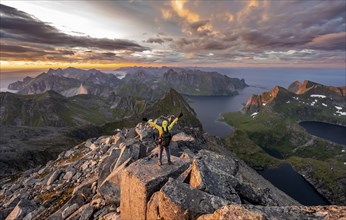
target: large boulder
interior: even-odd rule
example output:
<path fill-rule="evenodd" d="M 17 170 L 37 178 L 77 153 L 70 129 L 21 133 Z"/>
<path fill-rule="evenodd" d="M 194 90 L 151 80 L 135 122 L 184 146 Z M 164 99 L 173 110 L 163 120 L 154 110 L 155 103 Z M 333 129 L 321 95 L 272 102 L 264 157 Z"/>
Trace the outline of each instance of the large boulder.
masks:
<path fill-rule="evenodd" d="M 89 220 L 91 217 L 93 213 L 93 207 L 89 204 L 85 204 L 76 211 L 66 219 L 69 220 L 76 220 L 74 219 L 83 220 Z"/>
<path fill-rule="evenodd" d="M 12 211 L 7 217 L 6 220 L 19 220 L 23 219 L 26 215 L 38 207 L 36 205 L 34 202 L 28 200 L 24 200 L 24 198 L 22 201 L 21 199 Z"/>
<path fill-rule="evenodd" d="M 262 220 L 269 219 L 289 219 L 293 220 L 308 219 L 345 219 L 346 217 L 345 206 L 316 206 L 312 207 L 302 206 L 263 206 L 241 205 L 235 205 L 231 204 L 223 207 L 213 213 L 200 216 L 197 220 L 204 220 L 227 219 L 258 219 Z"/>
<path fill-rule="evenodd" d="M 195 219 L 202 214 L 211 213 L 225 205 L 232 203 L 218 196 L 211 195 L 207 193 L 193 188 L 188 184 L 175 180 L 171 178 L 162 188 L 158 196 L 159 212 L 159 216 L 164 219 L 180 220 L 183 219 Z"/>
<path fill-rule="evenodd" d="M 234 203 L 240 204 L 241 202 L 240 198 L 234 188 L 238 185 L 238 180 L 234 176 L 238 169 L 238 165 L 236 161 L 229 157 L 224 156 L 210 151 L 205 150 L 201 150 L 196 156 L 193 160 L 192 165 L 190 184 L 193 188 L 199 189 L 213 195 L 221 197 Z"/>
<path fill-rule="evenodd" d="M 180 132 L 180 133 L 173 135 L 172 140 L 172 141 L 179 142 L 177 141 L 188 142 L 194 142 L 195 140 L 195 138 L 189 135 L 188 135 L 184 132 Z"/>
<path fill-rule="evenodd" d="M 139 135 L 141 141 L 147 140 L 151 140 L 153 137 L 154 130 L 151 128 L 150 127 L 148 124 L 144 123 L 138 123 L 135 128 L 136 133 Z"/>
<path fill-rule="evenodd" d="M 118 167 L 116 167 L 104 181 L 99 185 L 98 190 L 99 194 L 105 199 L 106 204 L 115 203 L 118 207 L 120 203 L 120 186 L 121 174 L 124 169 L 131 163 L 132 158 L 128 158 L 124 163 Z"/>
<path fill-rule="evenodd" d="M 121 202 L 120 206 L 121 216 L 122 219 L 144 219 L 146 215 L 147 203 L 150 198 L 155 191 L 159 191 L 162 186 L 166 183 L 169 177 L 176 178 L 189 167 L 189 160 L 184 158 L 179 158 L 172 156 L 171 159 L 174 165 L 166 165 L 158 166 L 157 161 L 150 158 L 141 159 L 133 163 L 122 172 L 121 179 Z"/>
<path fill-rule="evenodd" d="M 124 142 L 125 143 L 120 144 L 121 151 L 117 161 L 113 166 L 112 169 L 115 169 L 125 162 L 127 160 L 130 158 L 134 159 L 132 160 L 137 160 L 146 156 L 146 146 L 141 143 L 140 142 L 133 139 L 130 139 Z"/>
<path fill-rule="evenodd" d="M 121 151 L 119 148 L 113 148 L 113 147 L 108 150 L 110 151 L 108 155 L 109 156 L 105 156 L 100 163 L 99 168 L 99 174 L 98 185 L 100 185 L 110 173 L 112 169 L 111 170 L 113 162 L 115 164 L 118 159 L 120 155 Z"/>
<path fill-rule="evenodd" d="M 47 220 L 65 219 L 67 217 L 86 203 L 86 202 L 83 196 L 79 194 L 72 196 L 72 198 L 67 202 L 58 210 L 47 218 Z"/>
<path fill-rule="evenodd" d="M 50 177 L 47 182 L 47 186 L 49 186 L 55 182 L 55 181 L 59 179 L 60 175 L 63 174 L 63 170 L 61 169 L 57 169 L 59 170 L 54 171 Z"/>

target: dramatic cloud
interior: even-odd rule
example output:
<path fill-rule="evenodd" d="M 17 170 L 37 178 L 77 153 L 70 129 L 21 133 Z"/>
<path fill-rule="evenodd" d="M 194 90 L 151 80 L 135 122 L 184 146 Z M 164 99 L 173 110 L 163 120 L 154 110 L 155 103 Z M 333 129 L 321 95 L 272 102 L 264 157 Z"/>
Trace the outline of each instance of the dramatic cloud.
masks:
<path fill-rule="evenodd" d="M 342 32 L 338 33 L 335 33 L 322 35 L 315 37 L 312 41 L 308 43 L 308 46 L 313 49 L 328 50 L 338 50 L 345 51 L 346 47 L 346 42 L 345 38 L 346 36 L 346 32 Z"/>
<path fill-rule="evenodd" d="M 13 60 L 81 62 L 109 63 L 116 62 L 170 65 L 234 65 L 262 64 L 269 65 L 325 64 L 345 65 L 346 29 L 346 1 L 339 0 L 329 1 L 320 0 L 310 1 L 285 1 L 263 0 L 235 1 L 172 0 L 168 1 L 86 1 L 55 3 L 56 9 L 49 3 L 24 2 L 8 1 L 3 3 L 14 7 L 2 5 L 0 9 L 1 21 L 1 61 Z M 79 22 L 85 28 L 75 29 L 69 27 L 69 22 L 60 22 L 60 10 L 65 10 L 64 15 Z M 45 8 L 57 13 L 54 19 L 37 10 Z M 93 35 L 93 28 L 97 28 L 97 34 Z M 76 13 L 75 7 L 82 9 Z M 125 36 L 120 38 L 115 36 Z"/>
<path fill-rule="evenodd" d="M 346 35 L 345 31 L 346 1 L 259 1 L 253 0 L 240 2 L 216 1 L 212 5 L 207 2 L 199 1 L 194 8 L 185 1 L 180 2 L 176 7 L 176 1 L 172 1 L 170 5 L 166 4 L 163 10 L 163 18 L 179 25 L 184 36 L 175 39 L 171 45 L 174 50 L 186 52 L 188 60 L 198 59 L 203 62 L 207 60 L 228 61 L 247 61 L 252 60 L 257 63 L 264 62 L 273 63 L 290 61 L 303 63 L 315 60 L 330 60 L 331 56 L 338 62 L 345 60 L 345 49 Z M 287 53 L 291 51 L 311 51 L 308 53 Z M 328 51 L 340 51 L 341 49 L 344 53 L 335 52 L 332 56 Z M 190 12 L 193 16 L 188 17 L 186 12 Z M 277 53 L 268 54 L 267 51 L 273 51 Z M 305 54 L 304 59 L 297 54 Z M 210 11 L 209 17 L 206 11 Z M 245 54 L 239 56 L 240 52 Z"/>
<path fill-rule="evenodd" d="M 173 39 L 171 38 L 162 38 L 156 37 L 158 38 L 150 38 L 143 42 L 151 43 L 164 44 L 162 43 L 173 41 Z"/>
<path fill-rule="evenodd" d="M 100 39 L 82 36 L 74 36 L 63 33 L 54 27 L 37 19 L 26 13 L 2 4 L 0 8 L 1 22 L 0 38 L 2 39 L 1 44 L 1 58 L 6 59 L 16 57 L 18 58 L 18 52 L 27 54 L 27 58 L 32 56 L 32 60 L 38 59 L 44 57 L 44 55 L 74 55 L 74 52 L 68 49 L 61 49 L 52 51 L 42 50 L 42 45 L 48 45 L 55 48 L 89 48 L 98 50 L 115 51 L 121 50 L 124 51 L 137 52 L 144 51 L 149 49 L 129 40 L 117 39 L 110 39 L 104 38 Z M 15 46 L 12 44 L 31 45 L 27 47 L 19 46 Z M 97 55 L 96 57 L 106 57 L 103 55 L 111 54 L 113 53 L 102 53 L 102 56 Z M 70 53 L 65 53 L 68 50 Z M 62 57 L 55 57 L 60 59 Z M 80 56 L 77 60 L 81 59 Z"/>

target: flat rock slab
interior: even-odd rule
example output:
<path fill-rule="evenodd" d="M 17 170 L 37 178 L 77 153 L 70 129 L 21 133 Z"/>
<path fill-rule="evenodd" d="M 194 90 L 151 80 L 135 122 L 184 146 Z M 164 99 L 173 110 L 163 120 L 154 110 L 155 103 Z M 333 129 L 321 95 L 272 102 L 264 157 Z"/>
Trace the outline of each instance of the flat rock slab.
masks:
<path fill-rule="evenodd" d="M 180 158 L 172 156 L 171 159 L 174 165 L 169 165 L 165 164 L 161 166 L 157 166 L 157 161 L 149 158 L 141 159 L 133 163 L 122 172 L 121 179 L 121 194 L 120 192 L 121 203 L 120 207 L 122 219 L 144 219 L 146 215 L 147 203 L 151 196 L 155 191 L 159 191 L 161 187 L 165 184 L 170 177 L 176 178 L 188 168 L 190 164 L 189 160 L 184 158 Z"/>
<path fill-rule="evenodd" d="M 20 200 L 13 210 L 12 211 L 7 217 L 6 220 L 18 220 L 23 219 L 26 215 L 27 214 L 32 211 L 36 208 L 37 208 L 35 203 L 31 201 L 27 200 Z"/>
<path fill-rule="evenodd" d="M 226 205 L 232 203 L 218 196 L 211 195 L 207 193 L 191 187 L 190 185 L 176 180 L 170 179 L 162 188 L 159 193 L 159 209 L 160 217 L 163 219 L 181 220 L 182 219 L 195 219 L 201 215 L 208 213 L 212 213 L 216 210 Z"/>

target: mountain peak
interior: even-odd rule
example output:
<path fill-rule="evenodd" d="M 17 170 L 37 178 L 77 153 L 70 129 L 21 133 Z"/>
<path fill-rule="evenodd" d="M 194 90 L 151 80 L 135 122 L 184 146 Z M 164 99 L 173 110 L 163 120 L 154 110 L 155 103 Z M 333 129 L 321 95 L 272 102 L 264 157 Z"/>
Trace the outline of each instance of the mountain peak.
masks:
<path fill-rule="evenodd" d="M 83 85 L 82 83 L 79 88 L 79 94 L 88 94 L 88 91 Z"/>
<path fill-rule="evenodd" d="M 285 96 L 288 92 L 285 88 L 275 85 L 273 89 L 267 92 L 265 92 L 259 95 L 252 95 L 248 100 L 246 104 L 243 109 L 247 112 L 252 113 L 260 111 L 261 109 L 265 109 L 270 111 L 270 105 L 271 107 L 273 101 L 277 99 L 277 97 L 281 96 Z"/>
<path fill-rule="evenodd" d="M 314 88 L 323 86 L 320 84 L 312 81 L 306 80 L 302 81 L 304 82 L 296 81 L 294 81 L 288 88 L 289 91 L 297 94 L 301 94 L 305 93 L 311 89 Z"/>

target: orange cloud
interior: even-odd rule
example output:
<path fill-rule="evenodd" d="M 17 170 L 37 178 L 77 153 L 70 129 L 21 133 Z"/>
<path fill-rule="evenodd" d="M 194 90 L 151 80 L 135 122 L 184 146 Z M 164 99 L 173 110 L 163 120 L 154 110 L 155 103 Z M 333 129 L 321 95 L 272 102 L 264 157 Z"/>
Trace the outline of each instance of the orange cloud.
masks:
<path fill-rule="evenodd" d="M 262 6 L 265 8 L 267 8 L 269 5 L 269 1 L 267 0 L 262 1 L 258 0 L 249 0 L 246 5 L 243 9 L 238 12 L 236 16 L 238 21 L 240 21 L 251 13 L 252 11 L 253 10 Z M 262 20 L 266 20 L 268 19 L 268 15 L 269 14 L 265 13 L 262 16 Z"/>
<path fill-rule="evenodd" d="M 186 5 L 187 0 L 172 0 L 171 3 L 171 5 L 174 11 L 181 17 L 186 19 L 189 23 L 198 22 L 199 20 L 199 16 L 197 13 L 193 12 L 190 10 L 184 7 L 185 3 Z"/>
<path fill-rule="evenodd" d="M 161 9 L 161 12 L 164 18 L 165 19 L 169 19 L 173 17 L 173 15 L 171 11 L 166 9 Z"/>

